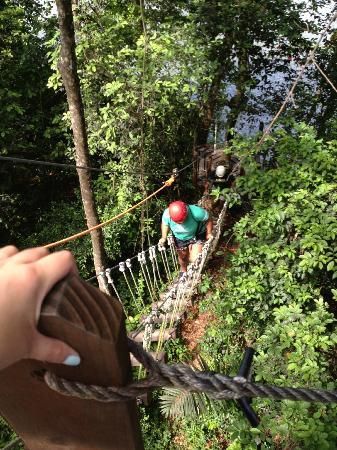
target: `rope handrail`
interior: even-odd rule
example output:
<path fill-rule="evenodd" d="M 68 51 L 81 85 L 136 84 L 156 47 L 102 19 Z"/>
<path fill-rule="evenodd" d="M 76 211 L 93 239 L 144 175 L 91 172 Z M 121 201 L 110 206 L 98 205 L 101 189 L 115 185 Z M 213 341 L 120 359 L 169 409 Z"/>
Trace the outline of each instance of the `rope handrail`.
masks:
<path fill-rule="evenodd" d="M 148 378 L 120 387 L 112 386 L 106 387 L 73 382 L 57 376 L 49 371 L 45 372 L 43 379 L 49 388 L 63 395 L 102 402 L 126 401 L 158 388 L 173 386 L 186 391 L 205 393 L 211 397 L 218 400 L 250 398 L 271 398 L 277 400 L 287 400 L 327 403 L 337 403 L 337 391 L 331 391 L 320 389 L 281 387 L 252 382 L 241 376 L 233 377 L 211 372 L 197 371 L 184 364 L 169 365 L 157 361 L 138 344 L 128 337 L 128 344 L 129 350 L 133 355 L 144 367 L 149 373 Z"/>
<path fill-rule="evenodd" d="M 172 185 L 176 178 L 172 177 L 165 181 L 161 187 L 151 194 L 139 202 L 122 212 L 110 219 L 85 230 L 63 239 L 55 242 L 44 245 L 45 248 L 51 248 L 67 243 L 76 239 L 84 236 L 98 229 L 100 229 L 108 225 L 127 214 L 141 205 L 156 195 L 164 189 Z"/>

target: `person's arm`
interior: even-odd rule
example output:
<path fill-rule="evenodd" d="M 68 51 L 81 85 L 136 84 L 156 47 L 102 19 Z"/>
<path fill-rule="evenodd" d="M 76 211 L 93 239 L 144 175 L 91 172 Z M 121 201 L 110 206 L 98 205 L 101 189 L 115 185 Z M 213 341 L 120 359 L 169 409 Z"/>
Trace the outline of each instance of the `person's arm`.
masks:
<path fill-rule="evenodd" d="M 210 239 L 212 236 L 213 225 L 213 221 L 210 212 L 208 212 L 205 208 L 198 206 L 195 205 L 194 207 L 193 205 L 193 209 L 194 210 L 190 209 L 193 217 L 197 222 L 201 222 L 205 224 L 206 232 L 206 240 Z"/>
<path fill-rule="evenodd" d="M 8 246 L 0 249 L 0 370 L 22 359 L 29 358 L 56 363 L 62 363 L 68 365 L 77 365 L 81 362 L 77 352 L 66 344 L 58 340 L 47 337 L 38 332 L 37 325 L 43 301 L 46 295 L 56 283 L 70 273 L 76 273 L 77 271 L 74 259 L 70 252 L 62 251 L 51 254 L 44 248 L 40 247 L 19 251 L 15 246 Z"/>
<path fill-rule="evenodd" d="M 161 232 L 162 236 L 160 240 L 159 239 L 159 244 L 164 245 L 167 239 L 168 234 L 170 229 L 169 226 L 162 222 L 161 225 Z"/>
<path fill-rule="evenodd" d="M 206 240 L 209 240 L 212 236 L 213 225 L 213 221 L 211 217 L 209 217 L 208 221 L 206 223 Z"/>

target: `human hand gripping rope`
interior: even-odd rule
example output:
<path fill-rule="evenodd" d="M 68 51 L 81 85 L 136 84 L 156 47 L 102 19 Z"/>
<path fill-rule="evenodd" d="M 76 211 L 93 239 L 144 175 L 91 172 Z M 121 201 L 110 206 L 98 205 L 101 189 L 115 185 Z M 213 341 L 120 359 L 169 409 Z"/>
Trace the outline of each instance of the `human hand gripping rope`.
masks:
<path fill-rule="evenodd" d="M 131 339 L 127 338 L 128 349 L 143 366 L 148 373 L 148 378 L 130 383 L 124 386 L 112 386 L 106 387 L 69 381 L 63 378 L 55 376 L 51 371 L 46 371 L 43 378 L 49 387 L 63 395 L 106 402 L 118 402 L 132 399 L 152 390 L 166 386 L 174 386 L 187 391 L 207 393 L 210 397 L 220 400 L 230 399 L 235 400 L 258 397 L 263 398 L 272 398 L 278 400 L 291 400 L 327 403 L 337 403 L 337 391 L 288 387 L 281 387 L 254 383 L 242 376 L 232 377 L 212 372 L 194 371 L 191 367 L 182 364 L 168 365 L 157 361 L 138 344 Z M 97 289 L 86 283 L 78 277 L 71 277 L 67 282 L 71 293 L 71 297 L 63 291 L 66 302 L 77 292 L 78 298 L 85 302 L 90 297 L 98 306 L 102 298 L 106 303 L 107 298 L 111 300 L 113 305 L 114 300 Z M 59 296 L 58 288 L 54 287 L 53 292 L 46 297 L 45 303 L 54 304 L 53 296 Z"/>
<path fill-rule="evenodd" d="M 229 377 L 225 375 L 211 372 L 195 371 L 183 364 L 169 365 L 157 361 L 138 344 L 128 338 L 128 349 L 149 373 L 148 378 L 140 381 L 130 383 L 125 386 L 116 386 L 104 387 L 74 382 L 55 376 L 51 371 L 45 371 L 44 380 L 50 388 L 64 395 L 106 402 L 122 401 L 137 397 L 145 392 L 166 386 L 174 386 L 192 392 L 204 392 L 217 400 L 260 397 L 265 398 L 272 398 L 278 400 L 297 400 L 326 403 L 337 403 L 337 392 L 315 389 L 271 386 L 253 383 L 242 377 Z M 81 285 L 78 289 L 79 299 L 91 297 L 95 300 L 102 296 L 107 301 L 108 297 L 83 281 L 77 276 L 72 276 L 76 283 Z M 64 271 L 57 274 L 55 279 L 62 277 L 62 274 L 70 273 L 74 268 L 73 262 L 69 262 Z M 49 257 L 45 253 L 36 255 L 37 261 L 43 261 Z M 17 331 L 17 326 L 15 316 L 9 325 Z M 24 251 L 21 256 L 11 256 L 13 263 L 24 256 Z M 61 258 L 65 253 L 61 252 L 50 256 Z M 37 277 L 34 283 L 37 287 L 41 279 Z M 18 310 L 18 322 L 23 315 Z M 29 264 L 25 263 L 23 267 L 26 271 Z M 69 352 L 70 347 L 66 346 L 64 350 Z M 27 357 L 24 351 L 20 357 Z M 53 272 L 52 267 L 49 267 L 48 271 Z M 6 270 L 6 265 L 3 265 L 2 270 Z M 62 358 L 53 361 L 62 361 Z M 25 255 L 30 256 L 26 251 Z M 14 315 L 17 310 L 13 310 Z"/>

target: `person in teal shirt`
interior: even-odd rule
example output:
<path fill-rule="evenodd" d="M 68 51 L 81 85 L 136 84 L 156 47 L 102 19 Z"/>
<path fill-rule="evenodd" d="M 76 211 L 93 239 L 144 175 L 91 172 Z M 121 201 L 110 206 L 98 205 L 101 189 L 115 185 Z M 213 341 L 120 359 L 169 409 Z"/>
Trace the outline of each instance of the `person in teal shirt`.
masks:
<path fill-rule="evenodd" d="M 205 209 L 195 205 L 188 205 L 181 201 L 174 201 L 165 210 L 162 216 L 161 230 L 162 234 L 159 244 L 164 245 L 170 230 L 172 232 L 180 266 L 180 275 L 187 271 L 187 266 L 189 262 L 194 262 L 198 255 L 202 250 L 203 243 L 212 236 L 213 223 L 208 213 Z"/>

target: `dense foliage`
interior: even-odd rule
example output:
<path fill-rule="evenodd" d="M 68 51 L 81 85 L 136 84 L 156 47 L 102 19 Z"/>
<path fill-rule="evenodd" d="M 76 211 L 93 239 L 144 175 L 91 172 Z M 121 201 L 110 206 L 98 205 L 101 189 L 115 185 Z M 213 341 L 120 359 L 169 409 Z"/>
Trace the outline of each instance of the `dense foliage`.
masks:
<path fill-rule="evenodd" d="M 243 159 L 245 175 L 225 194 L 233 207 L 249 206 L 250 210 L 223 239 L 234 239 L 238 249 L 229 259 L 230 267 L 207 275 L 201 287 L 201 310 L 212 311 L 217 319 L 209 325 L 198 351 L 208 369 L 236 374 L 244 346 L 253 345 L 257 351 L 254 366 L 256 380 L 272 383 L 332 388 L 336 375 L 336 303 L 337 299 L 336 220 L 337 94 L 312 64 L 287 107 L 282 125 L 260 148 L 256 147 L 256 136 L 243 138 L 232 129 L 257 132 L 277 110 L 300 64 L 313 43 L 312 36 L 325 26 L 319 9 L 326 1 L 189 0 L 183 1 L 152 0 L 136 2 L 109 0 L 80 0 L 73 2 L 79 76 L 84 104 L 92 166 L 104 168 L 107 172 L 93 175 L 94 192 L 100 219 L 104 221 L 127 208 L 161 185 L 175 167 L 181 168 L 191 163 L 194 146 L 219 140 Z M 64 89 L 57 67 L 59 52 L 59 34 L 52 0 L 3 0 L 0 5 L 0 155 L 74 164 L 74 151 Z M 253 404 L 262 420 L 260 429 L 252 429 L 233 403 L 220 408 L 203 398 L 185 403 L 178 418 L 163 420 L 157 397 L 150 408 L 142 408 L 142 422 L 146 448 L 191 450 L 229 448 L 233 450 L 263 448 L 288 449 L 336 449 L 336 407 L 299 403 L 254 400 Z M 86 228 L 76 171 L 0 162 L 0 245 L 11 243 L 24 247 L 55 241 Z M 190 201 L 200 197 L 188 170 L 181 173 L 180 184 L 103 231 L 109 266 L 154 243 L 158 235 L 161 212 L 169 200 L 178 197 Z M 315 59 L 332 82 L 336 84 L 336 37 L 336 32 L 322 42 Z M 74 252 L 82 277 L 93 275 L 92 249 L 88 237 L 66 246 Z M 171 361 L 188 360 L 192 357 L 179 339 L 167 345 L 166 351 Z M 140 297 L 138 306 L 126 299 L 129 328 L 135 328 L 143 311 Z M 1 439 L 4 443 L 12 438 L 12 432 L 1 424 Z M 144 279 L 137 280 L 139 292 L 144 292 Z M 166 398 L 177 399 L 176 405 L 182 397 L 171 392 Z M 127 286 L 119 282 L 120 291 L 127 294 Z"/>
<path fill-rule="evenodd" d="M 337 334 L 335 317 L 337 295 L 336 244 L 337 222 L 336 195 L 336 166 L 337 141 L 325 143 L 315 137 L 314 129 L 302 125 L 294 127 L 290 134 L 282 130 L 272 136 L 265 148 L 271 150 L 269 163 L 274 167 L 261 170 L 261 165 L 252 159 L 246 162 L 246 176 L 238 181 L 236 194 L 251 201 L 252 211 L 235 224 L 234 231 L 238 249 L 230 259 L 231 266 L 215 278 L 217 289 L 210 290 L 201 306 L 212 310 L 217 318 L 209 328 L 200 345 L 201 354 L 210 368 L 234 375 L 238 369 L 244 346 L 252 345 L 257 351 L 254 364 L 254 380 L 278 385 L 303 386 L 334 389 Z M 196 427 L 195 421 L 186 424 L 186 438 L 189 444 L 182 448 L 204 448 L 216 439 L 217 443 L 208 448 L 222 448 L 216 438 L 225 436 L 231 449 L 254 449 L 260 442 L 263 448 L 319 448 L 334 449 L 336 444 L 336 406 L 330 405 L 254 400 L 253 405 L 262 421 L 259 429 L 251 429 L 238 410 L 229 405 L 227 411 L 217 420 L 211 433 L 206 424 L 215 419 L 212 410 L 199 416 L 199 425 L 206 430 L 196 443 L 196 434 L 190 432 Z M 237 144 L 237 151 L 249 148 L 251 141 Z M 215 283 L 204 282 L 206 288 Z"/>
<path fill-rule="evenodd" d="M 275 111 L 275 100 L 283 95 L 284 85 L 277 87 L 272 83 L 278 73 L 289 80 L 297 67 L 288 63 L 290 57 L 298 61 L 311 43 L 301 35 L 308 25 L 301 16 L 310 8 L 310 28 L 313 32 L 321 22 L 317 10 L 322 2 L 266 2 L 262 5 L 254 0 L 234 3 L 197 0 L 189 2 L 175 2 L 174 6 L 165 1 L 140 3 L 97 0 L 73 2 L 79 73 L 84 102 L 92 164 L 114 172 L 100 177 L 95 181 L 95 196 L 101 220 L 108 219 L 159 186 L 174 167 L 181 167 L 190 162 L 193 144 L 204 144 L 211 136 L 216 122 L 223 136 L 242 118 Z M 59 41 L 56 19 L 50 12 L 51 0 L 42 2 L 17 0 L 13 2 L 5 1 L 1 11 L 1 46 L 3 58 L 2 97 L 1 154 L 65 162 L 74 160 L 74 149 L 70 139 L 70 120 L 66 108 L 64 91 L 57 68 Z M 22 246 L 56 240 L 85 228 L 82 208 L 78 206 L 77 182 L 75 172 L 7 164 L 3 166 L 1 206 L 3 210 L 1 228 L 3 242 L 13 241 Z M 121 255 L 120 241 L 124 241 L 123 254 L 134 252 L 134 242 L 147 246 L 160 219 L 161 204 L 152 203 L 115 227 L 106 230 L 106 249 L 111 262 Z M 92 259 L 86 245 L 79 242 L 72 249 L 81 261 L 81 274 L 92 274 Z M 324 66 L 331 65 L 335 52 L 328 47 L 324 55 Z M 74 220 L 66 224 L 63 219 L 65 203 L 71 209 Z M 186 181 L 183 177 L 185 199 L 191 198 Z M 15 224 L 7 225 L 15 208 Z M 330 105 L 326 117 L 330 120 L 334 107 Z M 319 105 L 311 116 L 315 121 L 320 110 Z M 258 19 L 255 23 L 249 19 L 254 13 Z M 307 112 L 304 108 L 298 108 L 294 113 Z M 31 192 L 30 197 L 25 194 L 27 184 Z M 332 92 L 324 89 L 324 98 Z"/>

